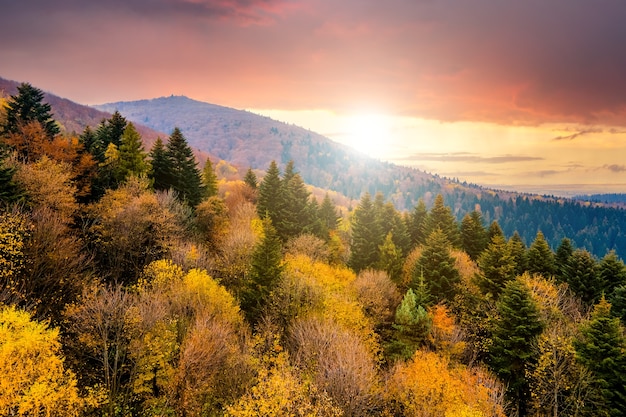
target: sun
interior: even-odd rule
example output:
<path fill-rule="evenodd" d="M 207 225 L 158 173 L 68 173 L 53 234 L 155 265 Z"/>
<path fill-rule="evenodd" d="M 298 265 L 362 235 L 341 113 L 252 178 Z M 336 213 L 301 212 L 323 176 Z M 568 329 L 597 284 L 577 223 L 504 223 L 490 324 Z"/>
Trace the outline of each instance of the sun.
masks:
<path fill-rule="evenodd" d="M 393 130 L 391 118 L 381 114 L 369 113 L 371 114 L 364 113 L 347 116 L 344 121 L 343 132 L 344 143 L 349 146 L 370 156 L 380 158 L 387 149 L 387 146 L 392 138 Z"/>

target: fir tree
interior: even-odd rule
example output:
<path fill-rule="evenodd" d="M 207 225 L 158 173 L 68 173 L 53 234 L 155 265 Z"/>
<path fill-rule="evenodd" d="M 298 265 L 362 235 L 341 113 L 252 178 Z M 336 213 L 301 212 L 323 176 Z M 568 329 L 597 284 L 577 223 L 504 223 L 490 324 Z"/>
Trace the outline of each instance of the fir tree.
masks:
<path fill-rule="evenodd" d="M 485 249 L 488 243 L 487 238 L 487 234 L 483 225 L 482 215 L 477 211 L 473 211 L 470 213 L 465 215 L 461 223 L 461 241 L 463 250 L 469 255 L 472 260 L 477 260 L 479 256 Z"/>
<path fill-rule="evenodd" d="M 251 189 L 256 190 L 258 185 L 258 181 L 256 175 L 253 171 L 252 168 L 249 167 L 244 177 L 244 183 L 248 185 Z"/>
<path fill-rule="evenodd" d="M 201 174 L 197 167 L 197 163 L 191 149 L 179 128 L 175 127 L 166 146 L 166 152 L 169 169 L 169 183 L 167 188 L 171 188 L 176 191 L 180 199 L 187 202 L 193 208 L 201 201 L 203 193 Z"/>
<path fill-rule="evenodd" d="M 300 175 L 293 170 L 293 164 L 290 163 L 281 184 L 281 192 L 280 197 L 282 201 L 280 205 L 280 211 L 275 226 L 278 233 L 282 240 L 285 241 L 300 234 L 312 232 L 314 220 L 309 202 L 310 194 Z"/>
<path fill-rule="evenodd" d="M 440 229 L 444 234 L 446 238 L 453 247 L 461 247 L 459 229 L 455 218 L 450 208 L 444 204 L 444 200 L 442 195 L 438 194 L 428 216 L 425 227 L 426 237 L 430 236 L 435 230 Z"/>
<path fill-rule="evenodd" d="M 209 158 L 207 158 L 204 167 L 202 171 L 202 176 L 203 184 L 205 192 L 205 197 L 209 198 L 218 195 L 218 183 L 217 176 L 214 170 L 211 162 Z"/>
<path fill-rule="evenodd" d="M 601 295 L 603 294 L 604 286 L 597 271 L 595 259 L 587 250 L 578 249 L 573 252 L 564 268 L 564 274 L 563 278 L 571 290 L 575 294 L 586 304 L 590 306 L 599 300 Z"/>
<path fill-rule="evenodd" d="M 23 196 L 18 186 L 13 177 L 17 168 L 6 165 L 6 155 L 0 148 L 0 202 L 5 203 L 13 202 L 19 200 Z"/>
<path fill-rule="evenodd" d="M 424 307 L 418 304 L 416 296 L 411 288 L 405 294 L 399 306 L 397 307 L 393 327 L 396 332 L 394 339 L 390 347 L 391 355 L 407 359 L 411 357 L 425 339 L 429 332 L 432 325 L 432 320 L 424 308 Z"/>
<path fill-rule="evenodd" d="M 165 146 L 161 138 L 159 137 L 154 144 L 149 154 L 151 162 L 151 169 L 150 176 L 153 182 L 153 186 L 155 190 L 167 190 L 170 186 L 170 179 L 171 175 L 170 170 L 170 166 L 166 151 Z"/>
<path fill-rule="evenodd" d="M 557 249 L 555 257 L 555 272 L 559 280 L 564 281 L 567 271 L 567 267 L 569 260 L 573 253 L 574 249 L 569 238 L 564 237 L 561 241 Z"/>
<path fill-rule="evenodd" d="M 574 341 L 577 358 L 582 364 L 592 372 L 594 385 L 599 391 L 604 400 L 603 402 L 595 402 L 588 405 L 588 410 L 592 415 L 603 416 L 626 416 L 626 345 L 619 319 L 611 317 L 611 306 L 603 296 L 594 308 L 590 321 L 581 326 L 581 338 Z"/>
<path fill-rule="evenodd" d="M 328 231 L 336 229 L 340 218 L 336 208 L 329 196 L 328 191 L 324 197 L 320 206 L 318 214 L 321 220 L 323 225 Z"/>
<path fill-rule="evenodd" d="M 271 292 L 280 278 L 283 270 L 282 259 L 282 247 L 280 239 L 269 218 L 263 219 L 263 237 L 254 250 L 252 258 L 249 280 L 246 284 L 242 294 L 241 305 L 243 310 L 251 323 L 256 323 L 262 314 Z"/>
<path fill-rule="evenodd" d="M 120 166 L 123 178 L 127 177 L 130 175 L 141 176 L 147 174 L 149 167 L 147 160 L 147 155 L 144 150 L 140 134 L 137 131 L 132 123 L 128 123 L 122 135 L 120 143 L 119 152 Z"/>
<path fill-rule="evenodd" d="M 509 239 L 508 244 L 511 254 L 515 264 L 515 275 L 518 276 L 522 275 L 523 273 L 527 271 L 527 250 L 526 246 L 517 231 L 515 231 L 512 237 Z"/>
<path fill-rule="evenodd" d="M 539 231 L 536 236 L 527 253 L 528 265 L 528 271 L 532 273 L 541 274 L 547 278 L 551 276 L 555 273 L 555 264 L 554 255 L 541 231 Z"/>
<path fill-rule="evenodd" d="M 426 233 L 426 223 L 428 216 L 428 212 L 424 201 L 420 198 L 417 205 L 414 208 L 408 218 L 407 228 L 410 236 L 412 248 L 424 244 L 427 236 Z"/>
<path fill-rule="evenodd" d="M 389 232 L 386 236 L 383 242 L 379 247 L 380 258 L 377 267 L 381 270 L 386 271 L 388 276 L 395 282 L 399 282 L 402 271 L 403 263 L 402 251 L 394 245 L 392 232 Z"/>
<path fill-rule="evenodd" d="M 490 350 L 490 364 L 495 373 L 508 385 L 507 396 L 518 413 L 514 415 L 526 416 L 530 397 L 530 391 L 527 377 L 528 373 L 536 363 L 537 355 L 534 345 L 537 338 L 543 330 L 544 325 L 541 320 L 539 310 L 527 286 L 521 280 L 517 279 L 507 283 L 497 304 L 497 318 L 494 323 L 492 342 Z"/>
<path fill-rule="evenodd" d="M 383 240 L 371 197 L 369 193 L 365 193 L 354 213 L 352 221 L 352 239 L 349 266 L 357 273 L 364 269 L 374 267 L 377 263 L 379 259 L 379 255 L 378 248 Z"/>
<path fill-rule="evenodd" d="M 45 132 L 50 141 L 61 132 L 51 113 L 51 106 L 47 103 L 43 102 L 44 96 L 43 92 L 28 83 L 22 83 L 17 88 L 19 94 L 10 96 L 6 109 L 6 117 L 4 122 L 0 127 L 0 133 L 5 136 L 19 132 L 26 125 L 31 122 L 36 122 L 40 124 Z"/>
<path fill-rule="evenodd" d="M 604 283 L 604 291 L 607 295 L 611 295 L 616 288 L 621 286 L 626 285 L 626 267 L 622 261 L 618 257 L 616 253 L 612 250 L 604 256 L 598 264 L 598 269 L 599 279 Z"/>
<path fill-rule="evenodd" d="M 481 255 L 477 261 L 482 273 L 478 276 L 478 284 L 482 291 L 497 300 L 502 291 L 507 283 L 515 278 L 515 262 L 511 254 L 510 247 L 501 235 L 495 235 L 488 247 Z"/>
<path fill-rule="evenodd" d="M 494 221 L 492 221 L 487 231 L 487 242 L 491 242 L 494 237 L 497 236 L 501 236 L 505 240 L 505 236 L 499 224 L 495 219 Z"/>
<path fill-rule="evenodd" d="M 427 239 L 423 250 L 418 262 L 418 266 L 422 268 L 425 279 L 429 286 L 429 290 L 437 302 L 443 300 L 452 301 L 457 291 L 457 285 L 460 280 L 460 276 L 458 271 L 455 266 L 455 260 L 450 254 L 450 244 L 444 232 L 437 228 Z"/>
<path fill-rule="evenodd" d="M 269 217 L 273 222 L 277 222 L 278 220 L 281 208 L 280 206 L 282 201 L 281 196 L 281 181 L 279 169 L 275 161 L 272 161 L 264 177 L 259 186 L 259 191 L 257 205 L 257 211 L 260 218 Z"/>

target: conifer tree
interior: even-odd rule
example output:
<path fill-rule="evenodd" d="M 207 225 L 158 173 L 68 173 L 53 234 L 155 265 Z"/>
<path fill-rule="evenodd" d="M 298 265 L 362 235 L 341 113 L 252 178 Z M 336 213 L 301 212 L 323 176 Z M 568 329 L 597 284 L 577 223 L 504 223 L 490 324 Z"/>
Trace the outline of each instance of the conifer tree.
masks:
<path fill-rule="evenodd" d="M 337 212 L 337 210 L 330 197 L 328 193 L 326 193 L 319 208 L 318 214 L 320 218 L 325 229 L 329 231 L 336 229 L 340 217 Z"/>
<path fill-rule="evenodd" d="M 416 296 L 411 288 L 405 294 L 399 306 L 397 307 L 393 327 L 396 332 L 395 339 L 391 347 L 392 354 L 406 359 L 410 358 L 425 339 L 432 325 L 432 320 L 426 311 L 424 307 L 418 304 Z"/>
<path fill-rule="evenodd" d="M 563 278 L 571 290 L 575 294 L 587 305 L 591 305 L 598 301 L 603 293 L 604 285 L 601 281 L 600 276 L 597 272 L 595 259 L 587 250 L 577 249 L 572 254 L 564 268 L 564 274 Z"/>
<path fill-rule="evenodd" d="M 212 164 L 209 157 L 207 158 L 202 173 L 203 186 L 205 191 L 205 197 L 209 198 L 218 195 L 218 183 L 217 176 L 215 172 Z"/>
<path fill-rule="evenodd" d="M 517 231 L 515 231 L 512 237 L 509 239 L 508 244 L 513 259 L 515 264 L 515 276 L 523 275 L 522 274 L 527 271 L 527 250 L 526 246 Z"/>
<path fill-rule="evenodd" d="M 121 137 L 119 151 L 120 166 L 123 178 L 127 177 L 130 175 L 141 176 L 147 174 L 149 167 L 146 159 L 147 155 L 144 150 L 140 134 L 137 131 L 132 123 L 128 123 Z"/>
<path fill-rule="evenodd" d="M 499 224 L 495 219 L 494 221 L 492 221 L 487 231 L 487 242 L 491 242 L 491 241 L 494 237 L 495 236 L 500 236 L 505 239 L 505 236 Z"/>
<path fill-rule="evenodd" d="M 424 201 L 420 197 L 418 203 L 410 214 L 408 218 L 407 228 L 411 239 L 411 246 L 412 248 L 423 244 L 426 239 L 426 223 L 428 216 L 428 212 Z"/>
<path fill-rule="evenodd" d="M 511 415 L 527 416 L 530 392 L 527 378 L 528 374 L 536 363 L 537 355 L 534 345 L 537 338 L 543 330 L 544 325 L 541 319 L 539 310 L 527 286 L 518 278 L 507 283 L 497 304 L 497 318 L 494 323 L 492 342 L 490 350 L 490 366 L 503 381 L 508 384 L 507 395 L 517 413 Z"/>
<path fill-rule="evenodd" d="M 422 270 L 430 291 L 437 302 L 443 300 L 452 301 L 457 291 L 457 285 L 460 280 L 460 276 L 458 271 L 455 266 L 455 260 L 450 254 L 450 243 L 442 230 L 436 229 L 427 239 L 422 253 L 418 261 L 418 265 Z"/>
<path fill-rule="evenodd" d="M 366 268 L 374 267 L 377 263 L 379 259 L 379 255 L 378 248 L 383 239 L 373 203 L 369 193 L 365 193 L 361 199 L 359 204 L 355 210 L 352 221 L 352 237 L 350 258 L 348 264 L 357 273 Z"/>
<path fill-rule="evenodd" d="M 595 402 L 588 404 L 588 411 L 591 415 L 604 416 L 626 416 L 626 343 L 623 330 L 620 325 L 619 319 L 611 317 L 611 305 L 602 297 L 594 309 L 590 321 L 581 326 L 581 339 L 573 341 L 578 360 L 592 372 L 594 385 L 599 391 L 604 401 Z"/>
<path fill-rule="evenodd" d="M 22 196 L 22 194 L 17 184 L 14 180 L 14 175 L 17 168 L 6 165 L 6 155 L 0 148 L 0 203 L 8 203 L 19 200 Z"/>
<path fill-rule="evenodd" d="M 605 285 L 604 290 L 607 295 L 612 294 L 615 288 L 626 285 L 626 267 L 623 262 L 618 257 L 614 250 L 612 250 L 604 256 L 598 264 L 598 271 L 601 281 Z"/>
<path fill-rule="evenodd" d="M 100 162 L 104 161 L 104 150 L 103 144 L 100 139 L 92 129 L 88 125 L 80 136 L 80 141 L 83 145 L 85 150 L 91 154 L 96 161 Z"/>
<path fill-rule="evenodd" d="M 477 211 L 473 211 L 470 213 L 465 215 L 461 223 L 461 237 L 462 249 L 469 255 L 472 260 L 477 260 L 479 256 L 485 249 L 488 243 L 487 234 L 483 225 L 482 215 Z"/>
<path fill-rule="evenodd" d="M 554 255 L 541 231 L 539 231 L 536 236 L 527 253 L 528 265 L 528 271 L 532 273 L 541 274 L 547 278 L 551 276 L 555 273 L 555 264 Z"/>
<path fill-rule="evenodd" d="M 442 195 L 438 194 L 428 216 L 425 227 L 426 237 L 430 236 L 435 230 L 440 229 L 453 247 L 460 247 L 461 245 L 459 230 L 456 220 L 450 208 L 444 204 L 444 200 Z"/>
<path fill-rule="evenodd" d="M 171 175 L 170 171 L 170 167 L 164 143 L 160 137 L 158 137 L 149 154 L 151 162 L 151 169 L 150 176 L 153 181 L 153 186 L 155 190 L 165 190 L 169 188 Z"/>
<path fill-rule="evenodd" d="M 269 217 L 273 223 L 278 221 L 281 208 L 281 181 L 279 169 L 275 161 L 272 161 L 264 177 L 259 186 L 259 192 L 257 204 L 257 211 L 260 218 Z"/>
<path fill-rule="evenodd" d="M 392 232 L 389 232 L 386 236 L 384 241 L 379 247 L 380 258 L 377 267 L 381 270 L 386 271 L 388 276 L 395 282 L 399 282 L 402 271 L 403 263 L 402 251 L 394 245 Z"/>
<path fill-rule="evenodd" d="M 168 186 L 177 192 L 180 199 L 187 202 L 191 207 L 195 207 L 201 200 L 203 192 L 201 175 L 192 151 L 179 128 L 175 127 L 166 146 L 166 152 L 169 169 L 169 182 Z"/>
<path fill-rule="evenodd" d="M 481 255 L 477 261 L 482 273 L 478 276 L 478 284 L 482 291 L 497 300 L 501 293 L 507 283 L 515 278 L 515 262 L 511 254 L 510 247 L 501 235 L 495 235 L 485 251 Z"/>
<path fill-rule="evenodd" d="M 251 167 L 249 167 L 244 177 L 244 183 L 248 185 L 251 189 L 256 190 L 258 185 L 258 182 L 256 174 L 253 171 Z"/>
<path fill-rule="evenodd" d="M 555 271 L 557 278 L 563 281 L 565 280 L 565 276 L 567 272 L 567 267 L 569 260 L 573 253 L 574 249 L 569 238 L 564 237 L 561 241 L 557 249 L 555 256 Z"/>
<path fill-rule="evenodd" d="M 310 194 L 300 175 L 293 170 L 293 164 L 289 164 L 284 177 L 281 182 L 281 192 L 280 197 L 282 201 L 281 206 L 275 227 L 280 237 L 284 241 L 303 233 L 309 233 L 313 231 L 314 217 L 311 211 L 312 207 L 309 202 Z"/>
<path fill-rule="evenodd" d="M 43 102 L 44 96 L 43 92 L 28 83 L 22 83 L 17 88 L 19 94 L 10 96 L 7 104 L 5 121 L 0 128 L 0 134 L 7 136 L 11 134 L 17 133 L 30 122 L 37 122 L 41 125 L 50 141 L 61 132 L 52 116 L 51 111 L 51 106 L 47 103 Z"/>
<path fill-rule="evenodd" d="M 267 302 L 271 291 L 276 285 L 281 275 L 284 268 L 282 262 L 282 247 L 280 239 L 273 226 L 270 219 L 266 217 L 263 221 L 263 236 L 261 240 L 255 248 L 252 256 L 251 269 L 249 279 L 244 288 L 241 301 L 241 306 L 247 317 L 252 323 L 256 323 L 260 317 Z"/>
<path fill-rule="evenodd" d="M 380 220 L 383 226 L 387 223 L 388 227 L 382 229 L 386 231 L 385 237 L 387 233 L 391 233 L 393 238 L 393 242 L 402 255 L 408 254 L 411 247 L 410 237 L 405 223 L 400 215 L 391 202 L 387 202 L 384 207 L 384 212 L 383 216 Z"/>

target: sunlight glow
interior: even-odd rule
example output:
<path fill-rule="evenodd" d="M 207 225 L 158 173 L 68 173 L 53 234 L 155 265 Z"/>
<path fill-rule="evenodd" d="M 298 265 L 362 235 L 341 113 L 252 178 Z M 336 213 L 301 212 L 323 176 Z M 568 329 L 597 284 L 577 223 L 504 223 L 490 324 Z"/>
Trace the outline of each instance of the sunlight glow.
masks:
<path fill-rule="evenodd" d="M 379 157 L 387 151 L 387 146 L 392 139 L 393 133 L 393 122 L 390 117 L 378 114 L 359 114 L 346 117 L 342 127 L 343 142 L 352 147 L 364 153 L 374 157 Z"/>

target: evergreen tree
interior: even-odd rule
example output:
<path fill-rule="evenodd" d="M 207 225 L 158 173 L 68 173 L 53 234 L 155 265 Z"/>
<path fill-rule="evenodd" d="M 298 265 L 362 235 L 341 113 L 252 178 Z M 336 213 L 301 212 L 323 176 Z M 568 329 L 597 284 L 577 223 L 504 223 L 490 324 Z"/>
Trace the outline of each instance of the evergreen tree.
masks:
<path fill-rule="evenodd" d="M 551 276 L 555 273 L 555 264 L 554 255 L 541 231 L 539 231 L 536 236 L 527 253 L 528 265 L 528 271 L 532 273 L 541 274 L 547 278 Z"/>
<path fill-rule="evenodd" d="M 490 356 L 490 364 L 495 373 L 508 385 L 507 395 L 517 413 L 512 415 L 527 416 L 530 392 L 527 375 L 536 363 L 537 355 L 534 345 L 537 338 L 543 330 L 544 325 L 541 320 L 539 310 L 527 286 L 520 279 L 508 281 L 497 304 L 497 318 L 494 322 L 492 344 L 489 352 Z"/>
<path fill-rule="evenodd" d="M 207 158 L 202 172 L 202 176 L 203 184 L 205 192 L 205 197 L 209 198 L 218 195 L 218 181 L 217 176 L 213 168 L 210 158 Z"/>
<path fill-rule="evenodd" d="M 10 203 L 18 200 L 23 196 L 18 186 L 13 177 L 17 168 L 6 165 L 6 155 L 0 148 L 0 203 Z"/>
<path fill-rule="evenodd" d="M 106 144 L 113 143 L 119 148 L 121 145 L 122 136 L 127 126 L 127 120 L 116 110 L 108 121 L 107 124 L 107 139 L 105 142 Z"/>
<path fill-rule="evenodd" d="M 603 293 L 604 287 L 596 268 L 596 262 L 592 255 L 587 250 L 577 249 L 571 255 L 568 262 L 565 266 L 563 279 L 568 285 L 571 290 L 575 294 L 586 304 L 590 306 L 599 300 Z"/>
<path fill-rule="evenodd" d="M 507 282 L 512 281 L 515 277 L 515 262 L 511 253 L 510 247 L 501 235 L 495 235 L 488 247 L 481 255 L 477 261 L 482 273 L 478 276 L 478 284 L 484 294 L 490 294 L 494 299 L 498 299 Z"/>
<path fill-rule="evenodd" d="M 430 292 L 434 297 L 437 302 L 443 300 L 452 301 L 457 291 L 457 285 L 460 280 L 460 276 L 458 271 L 455 266 L 455 260 L 450 254 L 450 243 L 442 230 L 436 229 L 427 239 L 420 257 L 418 261 L 418 265 L 422 270 Z"/>
<path fill-rule="evenodd" d="M 319 209 L 318 214 L 320 218 L 325 229 L 329 231 L 337 229 L 338 222 L 340 217 L 335 206 L 330 198 L 328 193 L 326 193 Z"/>
<path fill-rule="evenodd" d="M 264 177 L 259 186 L 259 191 L 257 205 L 257 211 L 260 218 L 264 218 L 269 216 L 273 223 L 278 221 L 281 208 L 280 206 L 282 201 L 281 194 L 281 181 L 279 169 L 275 161 L 272 161 Z"/>
<path fill-rule="evenodd" d="M 435 230 L 440 229 L 444 234 L 446 238 L 453 247 L 460 247 L 461 245 L 459 230 L 456 220 L 450 208 L 444 204 L 444 200 L 442 195 L 438 194 L 436 198 L 426 221 L 425 230 L 427 237 L 431 235 Z"/>
<path fill-rule="evenodd" d="M 604 286 L 604 291 L 607 296 L 610 296 L 616 288 L 621 286 L 626 285 L 626 267 L 622 261 L 618 257 L 616 253 L 612 250 L 604 256 L 598 264 L 598 271 L 599 277 Z"/>
<path fill-rule="evenodd" d="M 399 282 L 402 271 L 403 263 L 402 251 L 394 245 L 392 232 L 389 232 L 386 236 L 384 241 L 379 247 L 380 258 L 377 267 L 381 270 L 386 271 L 388 276 L 395 282 Z"/>
<path fill-rule="evenodd" d="M 257 177 L 256 176 L 252 169 L 249 167 L 244 177 L 244 183 L 248 185 L 251 189 L 256 190 L 258 185 Z"/>
<path fill-rule="evenodd" d="M 51 113 L 51 106 L 47 103 L 43 102 L 44 96 L 43 92 L 28 83 L 22 83 L 17 88 L 19 94 L 10 96 L 6 109 L 6 117 L 4 122 L 0 127 L 0 133 L 5 136 L 20 132 L 22 128 L 31 122 L 36 122 L 40 124 L 45 132 L 50 141 L 61 132 Z"/>
<path fill-rule="evenodd" d="M 165 146 L 161 138 L 159 137 L 154 144 L 149 154 L 151 162 L 151 169 L 150 176 L 153 181 L 153 186 L 155 190 L 167 190 L 170 186 L 170 179 L 171 175 L 170 170 L 170 166 Z"/>
<path fill-rule="evenodd" d="M 92 129 L 88 125 L 79 138 L 84 147 L 84 149 L 92 155 L 96 161 L 100 162 L 104 161 L 104 150 L 103 144 L 100 139 Z"/>
<path fill-rule="evenodd" d="M 357 273 L 364 269 L 374 267 L 377 263 L 379 259 L 379 255 L 378 248 L 383 240 L 371 197 L 369 193 L 365 193 L 356 209 L 355 209 L 352 221 L 352 237 L 350 258 L 348 264 Z"/>
<path fill-rule="evenodd" d="M 399 306 L 397 307 L 393 327 L 396 332 L 395 336 L 390 348 L 392 356 L 398 356 L 405 359 L 412 357 L 415 352 L 427 336 L 432 326 L 432 320 L 424 308 L 424 307 L 418 304 L 416 296 L 411 288 L 405 294 Z"/>
<path fill-rule="evenodd" d="M 313 231 L 314 225 L 314 219 L 311 210 L 312 208 L 309 202 L 310 194 L 300 175 L 294 171 L 292 167 L 285 175 L 281 183 L 281 209 L 277 218 L 276 229 L 283 242 L 302 233 L 309 233 Z"/>
<path fill-rule="evenodd" d="M 269 218 L 263 219 L 263 237 L 254 250 L 252 258 L 250 275 L 249 280 L 246 284 L 242 293 L 241 306 L 251 323 L 256 323 L 260 317 L 267 302 L 271 292 L 279 280 L 283 270 L 282 259 L 282 247 L 280 239 Z"/>
<path fill-rule="evenodd" d="M 412 272 L 412 281 L 411 286 L 414 290 L 414 292 L 416 299 L 416 303 L 426 308 L 432 304 L 433 298 L 428 285 L 424 276 L 424 272 L 422 267 L 418 264 L 416 264 Z"/>
<path fill-rule="evenodd" d="M 582 364 L 592 372 L 594 384 L 605 401 L 595 402 L 588 405 L 589 411 L 592 415 L 601 416 L 626 416 L 626 344 L 619 319 L 611 317 L 611 305 L 602 297 L 599 302 L 594 308 L 590 321 L 581 326 L 581 338 L 574 341 L 577 358 Z"/>
<path fill-rule="evenodd" d="M 407 228 L 411 239 L 411 248 L 424 244 L 427 236 L 426 233 L 426 224 L 428 216 L 428 212 L 424 202 L 420 197 L 418 203 L 410 214 L 408 218 Z"/>
<path fill-rule="evenodd" d="M 166 153 L 169 166 L 169 187 L 176 191 L 180 199 L 187 202 L 191 207 L 195 207 L 201 200 L 203 193 L 201 173 L 197 167 L 197 163 L 191 149 L 179 128 L 175 127 L 166 146 Z"/>
<path fill-rule="evenodd" d="M 490 242 L 496 236 L 500 236 L 505 239 L 505 236 L 499 224 L 495 219 L 494 221 L 492 221 L 487 231 L 487 241 Z"/>
<path fill-rule="evenodd" d="M 147 160 L 147 155 L 144 150 L 141 137 L 132 123 L 128 123 L 121 137 L 119 151 L 120 166 L 122 173 L 122 177 L 126 178 L 130 175 L 141 176 L 147 174 L 149 167 Z"/>
<path fill-rule="evenodd" d="M 567 267 L 569 260 L 573 253 L 574 249 L 569 238 L 564 237 L 561 241 L 557 249 L 555 257 L 555 271 L 558 277 L 561 281 L 565 281 L 565 276 L 567 272 Z"/>
<path fill-rule="evenodd" d="M 512 237 L 509 239 L 508 244 L 511 254 L 515 264 L 515 275 L 519 276 L 526 272 L 528 267 L 527 266 L 528 263 L 527 258 L 527 250 L 526 246 L 517 231 L 515 231 Z"/>
<path fill-rule="evenodd" d="M 469 255 L 472 260 L 476 261 L 481 253 L 484 251 L 488 243 L 487 238 L 487 234 L 483 225 L 482 215 L 477 211 L 473 211 L 470 213 L 465 215 L 461 223 L 461 241 L 463 250 Z"/>

